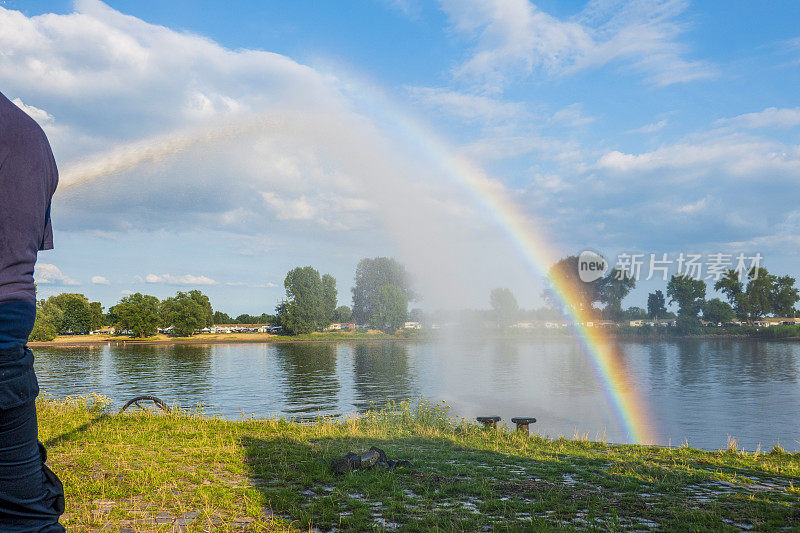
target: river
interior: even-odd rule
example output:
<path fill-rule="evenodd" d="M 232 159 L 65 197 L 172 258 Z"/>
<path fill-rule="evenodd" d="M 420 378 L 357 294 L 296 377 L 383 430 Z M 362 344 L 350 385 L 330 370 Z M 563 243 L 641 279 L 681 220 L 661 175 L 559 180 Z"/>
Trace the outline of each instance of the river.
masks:
<path fill-rule="evenodd" d="M 538 418 L 531 431 L 552 437 L 580 435 L 612 442 L 628 442 L 629 436 L 611 406 L 608 384 L 601 382 L 579 344 L 568 339 L 547 339 L 389 342 L 179 345 L 107 345 L 77 348 L 35 348 L 37 370 L 41 391 L 54 397 L 99 393 L 110 397 L 118 404 L 137 394 L 152 394 L 188 409 L 202 404 L 204 413 L 232 418 L 244 415 L 276 416 L 308 421 L 319 415 L 345 416 L 391 400 L 446 401 L 453 416 L 499 415 L 506 421 L 518 415 Z M 613 346 L 642 399 L 644 415 L 639 423 L 659 444 L 676 446 L 687 442 L 691 446 L 709 449 L 725 448 L 729 436 L 735 438 L 743 449 L 768 451 L 776 443 L 789 450 L 800 451 L 800 343 L 723 339 L 687 339 L 655 342 L 623 342 Z"/>

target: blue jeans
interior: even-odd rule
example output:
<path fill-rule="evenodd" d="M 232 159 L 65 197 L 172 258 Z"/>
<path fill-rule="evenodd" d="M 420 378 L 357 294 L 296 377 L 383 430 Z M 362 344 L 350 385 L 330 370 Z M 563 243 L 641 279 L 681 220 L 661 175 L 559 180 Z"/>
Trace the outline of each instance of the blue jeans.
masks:
<path fill-rule="evenodd" d="M 64 528 L 57 522 L 64 509 L 63 487 L 57 476 L 45 465 L 46 453 L 44 446 L 38 440 L 38 432 L 35 399 L 39 391 L 33 367 L 33 354 L 26 344 L 35 313 L 33 303 L 15 302 L 0 303 L 0 529 L 3 533 L 30 532 L 64 532 Z"/>

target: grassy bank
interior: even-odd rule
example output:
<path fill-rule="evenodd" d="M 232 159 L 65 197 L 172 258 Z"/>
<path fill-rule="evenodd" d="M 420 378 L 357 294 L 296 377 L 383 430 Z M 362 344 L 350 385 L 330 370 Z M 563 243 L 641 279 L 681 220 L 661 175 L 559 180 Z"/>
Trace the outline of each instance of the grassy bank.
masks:
<path fill-rule="evenodd" d="M 49 447 L 49 463 L 64 482 L 68 501 L 65 522 L 69 531 L 106 530 L 134 531 L 329 530 L 495 531 L 560 528 L 615 530 L 643 529 L 676 530 L 800 529 L 800 454 L 788 454 L 778 449 L 765 453 L 744 453 L 734 449 L 712 453 L 693 449 L 610 445 L 579 440 L 528 438 L 504 431 L 486 431 L 472 424 L 450 422 L 443 407 L 426 405 L 415 410 L 406 405 L 345 420 L 324 420 L 302 425 L 279 420 L 224 421 L 182 411 L 163 415 L 146 413 L 116 414 L 103 398 L 38 401 L 40 437 Z M 378 469 L 336 476 L 328 469 L 328 461 L 349 451 L 361 451 L 373 445 L 383 448 L 391 458 L 411 460 L 412 465 L 391 472 Z"/>

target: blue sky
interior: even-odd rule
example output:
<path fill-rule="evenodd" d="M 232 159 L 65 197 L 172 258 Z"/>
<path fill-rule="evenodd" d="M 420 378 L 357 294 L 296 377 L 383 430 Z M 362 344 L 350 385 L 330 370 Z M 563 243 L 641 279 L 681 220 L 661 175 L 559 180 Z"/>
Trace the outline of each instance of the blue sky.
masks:
<path fill-rule="evenodd" d="M 761 253 L 769 269 L 799 275 L 800 215 L 796 190 L 800 180 L 800 29 L 800 5 L 795 2 L 690 2 L 677 0 L 568 2 L 512 0 L 379 0 L 372 2 L 6 1 L 0 5 L 0 90 L 38 119 L 50 137 L 64 180 L 54 203 L 56 250 L 42 254 L 37 278 L 41 296 L 74 289 L 110 306 L 130 290 L 165 296 L 194 287 L 207 291 L 216 307 L 231 313 L 271 311 L 282 294 L 282 276 L 293 266 L 310 264 L 337 277 L 341 303 L 348 303 L 354 267 L 360 257 L 391 254 L 407 263 L 427 295 L 424 306 L 486 307 L 490 288 L 509 285 L 524 307 L 540 306 L 541 274 L 522 261 L 501 226 L 440 169 L 451 156 L 465 161 L 512 198 L 561 255 L 594 248 L 613 260 L 618 253 Z M 644 305 L 647 291 L 664 285 L 643 281 L 625 305 Z"/>

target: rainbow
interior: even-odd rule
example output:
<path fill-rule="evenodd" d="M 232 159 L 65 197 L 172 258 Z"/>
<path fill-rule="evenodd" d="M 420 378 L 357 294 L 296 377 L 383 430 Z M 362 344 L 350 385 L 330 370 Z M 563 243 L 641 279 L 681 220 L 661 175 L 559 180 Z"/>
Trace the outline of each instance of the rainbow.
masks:
<path fill-rule="evenodd" d="M 646 404 L 631 381 L 627 370 L 616 349 L 616 343 L 603 333 L 602 329 L 586 326 L 594 320 L 572 303 L 580 301 L 570 284 L 565 279 L 555 279 L 548 271 L 560 258 L 544 239 L 536 224 L 511 201 L 503 185 L 489 178 L 463 158 L 455 155 L 455 151 L 446 145 L 426 128 L 412 121 L 406 113 L 392 113 L 392 121 L 404 131 L 404 136 L 416 140 L 417 146 L 428 154 L 433 161 L 438 161 L 441 169 L 454 182 L 460 184 L 487 213 L 491 216 L 510 238 L 520 255 L 533 271 L 549 279 L 554 293 L 570 316 L 569 321 L 584 352 L 589 358 L 620 428 L 630 443 L 651 444 L 655 442 L 647 412 Z M 389 110 L 384 102 L 383 111 Z"/>
<path fill-rule="evenodd" d="M 382 116 L 386 124 L 393 124 L 393 133 L 399 133 L 438 165 L 443 175 L 462 188 L 474 199 L 510 238 L 523 259 L 537 274 L 548 277 L 548 270 L 559 258 L 544 239 L 536 224 L 513 203 L 503 185 L 489 178 L 450 148 L 427 128 L 414 122 L 406 112 L 397 110 L 380 95 L 368 89 L 361 94 L 361 102 L 372 106 L 373 116 Z M 571 303 L 579 300 L 566 280 L 550 278 L 553 292 L 571 315 L 570 321 L 584 351 L 588 356 L 618 423 L 629 442 L 646 444 L 653 443 L 645 404 L 633 385 L 611 339 L 605 338 L 600 329 L 585 326 L 592 319 Z M 124 146 L 110 152 L 74 165 L 62 174 L 62 190 L 122 170 L 130 169 L 148 161 L 158 161 L 200 143 L 213 143 L 279 124 L 280 118 L 265 114 L 253 117 L 242 122 L 234 120 L 204 129 L 188 129 Z"/>
<path fill-rule="evenodd" d="M 573 303 L 580 301 L 568 282 L 547 274 L 550 266 L 559 259 L 534 229 L 533 224 L 522 215 L 519 210 L 497 187 L 487 186 L 480 180 L 465 178 L 467 183 L 497 220 L 507 231 L 520 254 L 534 270 L 548 277 L 563 308 L 569 311 L 572 327 L 584 350 L 589 357 L 619 424 L 631 443 L 652 444 L 645 405 L 631 382 L 624 364 L 614 349 L 615 343 L 604 335 L 602 329 L 586 326 L 594 320 Z M 463 166 L 458 162 L 453 162 L 454 169 Z M 470 176 L 465 173 L 461 176 Z"/>

